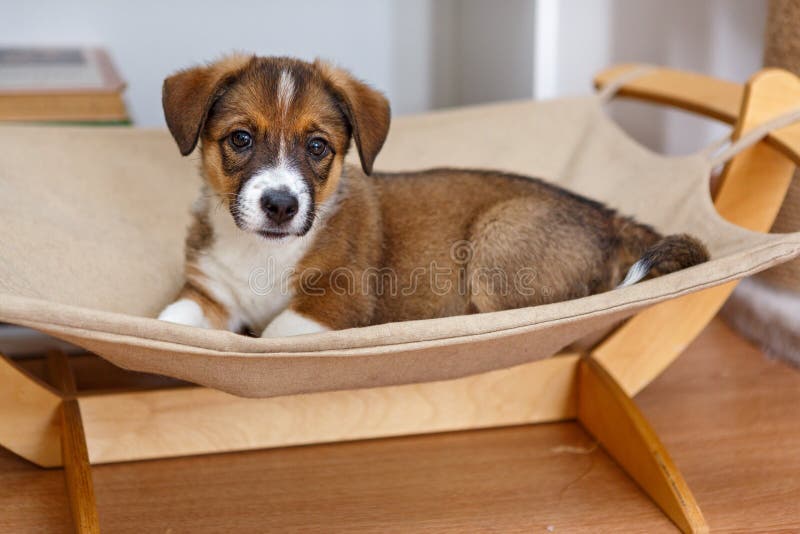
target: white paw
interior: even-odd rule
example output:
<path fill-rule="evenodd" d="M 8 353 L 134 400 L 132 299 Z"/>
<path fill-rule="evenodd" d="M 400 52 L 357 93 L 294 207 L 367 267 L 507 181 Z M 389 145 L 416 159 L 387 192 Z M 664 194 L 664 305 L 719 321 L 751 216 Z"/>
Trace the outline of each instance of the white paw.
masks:
<path fill-rule="evenodd" d="M 190 299 L 180 299 L 166 307 L 159 315 L 158 319 L 169 322 L 185 325 L 204 328 L 210 328 L 210 325 L 204 314 L 202 309 L 198 303 Z"/>
<path fill-rule="evenodd" d="M 262 332 L 261 337 L 278 337 L 302 335 L 329 331 L 329 328 L 313 320 L 287 309 L 279 314 Z"/>

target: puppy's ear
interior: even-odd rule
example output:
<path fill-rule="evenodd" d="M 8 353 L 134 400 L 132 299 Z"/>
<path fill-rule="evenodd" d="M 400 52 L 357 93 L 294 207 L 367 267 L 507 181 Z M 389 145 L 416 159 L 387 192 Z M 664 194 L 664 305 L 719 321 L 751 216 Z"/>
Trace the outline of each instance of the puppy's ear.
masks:
<path fill-rule="evenodd" d="M 374 161 L 383 145 L 388 133 L 391 114 L 388 100 L 378 91 L 361 82 L 345 71 L 334 67 L 320 60 L 316 60 L 314 64 L 332 93 L 340 103 L 351 127 L 355 143 L 358 150 L 362 168 L 367 175 L 371 174 Z"/>
<path fill-rule="evenodd" d="M 182 155 L 186 156 L 191 153 L 197 144 L 209 111 L 216 100 L 252 60 L 254 56 L 232 55 L 207 66 L 196 67 L 180 71 L 165 79 L 162 91 L 162 103 L 167 125 L 179 148 Z"/>

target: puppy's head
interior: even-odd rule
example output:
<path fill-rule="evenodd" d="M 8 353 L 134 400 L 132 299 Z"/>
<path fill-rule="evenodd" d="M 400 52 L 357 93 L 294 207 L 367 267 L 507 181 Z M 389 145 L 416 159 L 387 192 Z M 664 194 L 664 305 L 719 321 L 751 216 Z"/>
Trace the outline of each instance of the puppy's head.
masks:
<path fill-rule="evenodd" d="M 251 56 L 231 56 L 210 65 L 181 71 L 166 79 L 163 88 L 163 105 L 167 124 L 183 155 L 189 155 L 200 142 L 205 177 L 210 187 L 228 207 L 239 228 L 271 239 L 304 234 L 312 227 L 318 208 L 337 188 L 351 136 L 355 143 L 364 172 L 369 174 L 388 132 L 390 117 L 389 105 L 384 96 L 345 72 L 318 61 L 312 63 L 286 58 L 263 58 Z"/>

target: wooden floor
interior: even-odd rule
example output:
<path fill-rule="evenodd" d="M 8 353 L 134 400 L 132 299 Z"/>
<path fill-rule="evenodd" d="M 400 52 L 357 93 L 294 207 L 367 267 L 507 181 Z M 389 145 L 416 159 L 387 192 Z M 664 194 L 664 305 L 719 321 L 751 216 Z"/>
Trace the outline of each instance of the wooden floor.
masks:
<path fill-rule="evenodd" d="M 105 533 L 184 532 L 349 531 L 399 532 L 403 531 L 590 532 L 673 532 L 674 527 L 576 424 L 567 423 L 479 431 L 102 466 L 93 469 L 101 524 Z M 769 360 L 716 320 L 675 364 L 636 398 L 682 471 L 714 532 L 800 532 L 800 371 Z M 0 448 L 0 532 L 69 532 L 69 518 L 61 470 L 40 470 Z"/>

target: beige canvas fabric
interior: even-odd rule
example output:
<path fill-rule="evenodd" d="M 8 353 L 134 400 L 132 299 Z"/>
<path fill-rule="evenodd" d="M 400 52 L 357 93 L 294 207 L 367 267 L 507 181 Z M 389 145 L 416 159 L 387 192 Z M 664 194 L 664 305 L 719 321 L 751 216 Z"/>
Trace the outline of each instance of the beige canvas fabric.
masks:
<path fill-rule="evenodd" d="M 702 154 L 675 158 L 658 155 L 640 146 L 607 117 L 598 96 L 542 102 L 505 103 L 396 119 L 377 163 L 378 169 L 393 170 L 446 166 L 495 168 L 541 177 L 604 202 L 667 233 L 689 232 L 705 240 L 714 259 L 706 264 L 626 288 L 558 304 L 486 314 L 399 323 L 281 339 L 259 339 L 161 322 L 152 318 L 173 299 L 182 282 L 183 239 L 189 220 L 189 207 L 198 189 L 197 156 L 182 159 L 167 132 L 125 128 L 1 127 L 0 136 L 0 320 L 32 327 L 89 349 L 122 367 L 164 374 L 242 395 L 259 397 L 447 379 L 544 358 L 586 334 L 608 326 L 646 306 L 756 272 L 800 254 L 800 234 L 764 235 L 742 230 L 720 219 L 708 195 L 709 162 Z"/>

